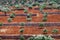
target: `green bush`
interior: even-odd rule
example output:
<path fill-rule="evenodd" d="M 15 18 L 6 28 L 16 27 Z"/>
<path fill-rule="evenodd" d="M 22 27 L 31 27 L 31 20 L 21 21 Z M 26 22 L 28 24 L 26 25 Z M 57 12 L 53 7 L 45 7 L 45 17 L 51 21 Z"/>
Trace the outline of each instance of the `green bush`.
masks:
<path fill-rule="evenodd" d="M 24 30 L 24 29 L 23 28 L 19 30 L 22 34 Z"/>
<path fill-rule="evenodd" d="M 58 4 L 60 3 L 60 1 L 59 0 L 49 0 L 54 2 Z"/>
<path fill-rule="evenodd" d="M 0 22 L 0 26 L 2 26 L 4 24 Z"/>
<path fill-rule="evenodd" d="M 31 10 L 33 6 L 31 5 L 33 4 L 25 4 L 25 6 L 29 7 Z"/>
<path fill-rule="evenodd" d="M 30 37 L 30 38 L 27 39 L 29 40 L 34 40 L 34 37 Z"/>
<path fill-rule="evenodd" d="M 27 4 L 24 5 L 28 7 L 30 4 L 25 3 Z"/>
<path fill-rule="evenodd" d="M 47 21 L 47 13 L 46 12 L 42 12 L 44 13 L 43 16 L 43 21 Z"/>
<path fill-rule="evenodd" d="M 46 11 L 43 15 L 43 17 L 47 17 L 47 14 Z"/>
<path fill-rule="evenodd" d="M 16 8 L 20 8 L 20 5 L 16 4 L 15 7 Z"/>
<path fill-rule="evenodd" d="M 31 10 L 33 6 L 31 5 L 28 6 Z"/>
<path fill-rule="evenodd" d="M 40 5 L 39 2 L 35 2 L 35 4 L 39 6 Z"/>
<path fill-rule="evenodd" d="M 27 0 L 21 0 L 20 2 L 23 6 L 25 4 Z"/>
<path fill-rule="evenodd" d="M 52 1 L 50 2 L 49 3 L 50 7 L 51 6 L 57 2 Z"/>
<path fill-rule="evenodd" d="M 31 18 L 32 14 L 33 13 L 29 13 L 28 15 L 27 13 L 27 18 Z"/>
<path fill-rule="evenodd" d="M 8 22 L 12 22 L 12 18 L 8 18 Z"/>
<path fill-rule="evenodd" d="M 20 35 L 20 40 L 25 40 L 25 37 L 22 35 Z"/>
<path fill-rule="evenodd" d="M 39 2 L 35 2 L 33 5 L 33 6 L 37 6 L 35 5 L 39 6 L 40 5 Z"/>
<path fill-rule="evenodd" d="M 47 21 L 47 17 L 43 17 L 43 21 L 46 22 Z"/>
<path fill-rule="evenodd" d="M 13 14 L 10 14 L 10 18 L 14 18 L 15 17 L 15 13 L 11 13 Z"/>
<path fill-rule="evenodd" d="M 30 21 L 32 20 L 32 18 L 28 18 L 25 20 Z"/>
<path fill-rule="evenodd" d="M 25 24 L 26 23 L 22 22 L 21 21 L 20 26 L 25 26 Z"/>
<path fill-rule="evenodd" d="M 12 11 L 7 7 L 2 7 L 1 11 L 3 12 L 7 12 Z"/>
<path fill-rule="evenodd" d="M 39 23 L 39 27 L 43 27 L 44 25 L 44 23 Z"/>
<path fill-rule="evenodd" d="M 57 29 L 53 29 L 52 32 L 53 33 L 55 34 L 58 33 L 59 30 Z"/>
<path fill-rule="evenodd" d="M 60 5 L 56 8 L 60 10 Z"/>
<path fill-rule="evenodd" d="M 50 36 L 47 36 L 45 40 L 53 40 L 55 39 Z"/>
<path fill-rule="evenodd" d="M 43 33 L 47 33 L 49 31 L 46 29 L 47 28 L 43 29 Z"/>
<path fill-rule="evenodd" d="M 27 13 L 29 11 L 26 9 L 25 8 L 24 13 Z"/>
<path fill-rule="evenodd" d="M 32 0 L 29 0 L 29 4 L 32 4 L 33 3 Z"/>
<path fill-rule="evenodd" d="M 36 37 L 29 39 L 32 40 L 54 40 L 51 36 L 39 35 L 41 36 L 36 36 Z"/>
<path fill-rule="evenodd" d="M 44 4 L 40 5 L 40 11 L 42 11 L 46 6 L 45 2 Z"/>
<path fill-rule="evenodd" d="M 1 11 L 4 12 L 4 13 L 6 17 L 7 12 L 10 12 L 12 10 L 7 7 L 2 7 Z"/>

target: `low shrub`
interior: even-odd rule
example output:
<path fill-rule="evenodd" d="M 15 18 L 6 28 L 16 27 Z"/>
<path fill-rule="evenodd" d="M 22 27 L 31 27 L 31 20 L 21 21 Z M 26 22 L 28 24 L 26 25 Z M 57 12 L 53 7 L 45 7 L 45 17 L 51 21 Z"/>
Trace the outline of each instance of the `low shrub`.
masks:
<path fill-rule="evenodd" d="M 44 4 L 40 5 L 39 9 L 40 9 L 41 12 L 46 6 L 45 2 Z"/>
<path fill-rule="evenodd" d="M 45 23 L 47 21 L 47 17 L 43 17 L 42 21 L 43 20 Z"/>
<path fill-rule="evenodd" d="M 25 40 L 25 37 L 22 35 L 20 35 L 20 40 Z"/>
<path fill-rule="evenodd" d="M 26 18 L 27 21 L 31 21 L 33 19 L 31 18 Z"/>
<path fill-rule="evenodd" d="M 34 40 L 34 37 L 30 37 L 30 38 L 27 39 L 29 40 Z"/>
<path fill-rule="evenodd" d="M 25 23 L 24 22 L 20 22 L 20 26 L 25 26 Z"/>
<path fill-rule="evenodd" d="M 12 10 L 7 7 L 2 7 L 1 11 L 4 12 L 8 12 Z"/>
<path fill-rule="evenodd" d="M 37 36 L 33 38 L 29 37 L 31 38 L 27 40 L 53 40 L 55 39 L 50 36 L 40 35 L 41 36 Z"/>
<path fill-rule="evenodd" d="M 10 14 L 10 18 L 14 18 L 15 17 L 15 13 L 11 13 L 13 14 Z"/>
<path fill-rule="evenodd" d="M 52 32 L 53 33 L 55 34 L 58 33 L 59 30 L 57 29 L 53 29 Z"/>
<path fill-rule="evenodd" d="M 27 18 L 31 18 L 32 14 L 33 13 L 29 13 L 28 15 L 27 13 Z"/>
<path fill-rule="evenodd" d="M 4 24 L 0 22 L 0 26 L 2 26 Z"/>
<path fill-rule="evenodd" d="M 26 9 L 25 8 L 24 13 L 27 13 L 29 11 Z"/>
<path fill-rule="evenodd" d="M 45 34 L 49 31 L 45 28 L 43 30 L 44 35 Z"/>
<path fill-rule="evenodd" d="M 25 7 L 21 6 L 21 4 L 16 4 L 15 7 L 16 10 L 24 10 L 24 8 Z"/>
<path fill-rule="evenodd" d="M 31 10 L 33 6 L 31 5 L 28 6 Z"/>
<path fill-rule="evenodd" d="M 24 29 L 22 28 L 19 30 L 21 34 L 22 32 L 23 34 Z"/>
<path fill-rule="evenodd" d="M 43 17 L 47 17 L 47 13 L 45 12 L 44 11 Z"/>
<path fill-rule="evenodd" d="M 39 2 L 36 2 L 32 5 L 35 6 L 39 6 L 40 5 Z"/>
<path fill-rule="evenodd" d="M 43 28 L 44 27 L 44 23 L 39 23 L 39 27 Z"/>
<path fill-rule="evenodd" d="M 60 5 L 56 8 L 60 10 Z"/>
<path fill-rule="evenodd" d="M 16 4 L 15 7 L 16 8 L 20 8 L 20 5 Z"/>
<path fill-rule="evenodd" d="M 51 5 L 56 4 L 56 2 L 52 1 L 48 3 L 50 4 L 48 5 L 53 6 Z"/>
<path fill-rule="evenodd" d="M 12 18 L 8 18 L 8 22 L 12 22 Z"/>
<path fill-rule="evenodd" d="M 7 7 L 2 7 L 1 10 L 3 13 L 4 11 L 5 17 L 8 11 L 9 13 L 11 10 L 11 9 Z"/>

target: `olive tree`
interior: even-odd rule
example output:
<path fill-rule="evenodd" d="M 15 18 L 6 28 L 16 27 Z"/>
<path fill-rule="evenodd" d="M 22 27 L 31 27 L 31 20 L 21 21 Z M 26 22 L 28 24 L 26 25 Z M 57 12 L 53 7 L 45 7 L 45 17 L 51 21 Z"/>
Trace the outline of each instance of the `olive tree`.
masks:
<path fill-rule="evenodd" d="M 44 23 L 39 23 L 39 27 L 42 28 L 44 27 Z"/>
<path fill-rule="evenodd" d="M 22 35 L 20 35 L 20 40 L 25 40 L 25 37 Z"/>
<path fill-rule="evenodd" d="M 25 23 L 24 22 L 20 22 L 19 25 L 21 26 L 25 26 Z"/>
<path fill-rule="evenodd" d="M 24 29 L 25 28 L 21 28 L 19 31 L 21 35 L 23 35 Z"/>
<path fill-rule="evenodd" d="M 6 7 L 2 7 L 1 11 L 4 12 L 4 13 L 6 17 L 7 12 L 10 12 L 12 10 L 10 8 Z"/>
<path fill-rule="evenodd" d="M 15 13 L 11 13 L 13 14 L 10 14 L 10 18 L 15 18 Z"/>
<path fill-rule="evenodd" d="M 31 37 L 27 40 L 53 40 L 55 39 L 50 36 L 40 35 L 35 37 L 34 35 L 34 38 L 31 38 Z"/>
<path fill-rule="evenodd" d="M 8 18 L 8 20 L 7 18 L 8 22 L 12 22 L 12 18 Z"/>
<path fill-rule="evenodd" d="M 44 35 L 45 33 L 46 35 L 48 31 L 45 27 L 43 30 Z"/>
<path fill-rule="evenodd" d="M 53 34 L 57 34 L 59 30 L 57 29 L 53 29 L 52 32 Z"/>
<path fill-rule="evenodd" d="M 4 23 L 0 22 L 0 26 L 4 25 L 2 24 Z"/>

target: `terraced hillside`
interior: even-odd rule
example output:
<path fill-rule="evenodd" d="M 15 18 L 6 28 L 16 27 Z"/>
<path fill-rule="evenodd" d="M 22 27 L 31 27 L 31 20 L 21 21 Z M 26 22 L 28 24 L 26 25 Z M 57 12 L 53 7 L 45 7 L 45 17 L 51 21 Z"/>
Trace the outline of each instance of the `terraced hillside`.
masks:
<path fill-rule="evenodd" d="M 4 40 L 24 40 L 24 39 L 25 38 L 25 40 L 29 40 L 27 39 L 30 37 L 34 37 L 34 38 L 40 35 L 50 36 L 56 40 L 60 40 L 60 31 L 59 33 L 60 29 L 60 4 L 56 3 L 55 4 L 55 0 L 53 3 L 53 0 L 51 4 L 49 1 L 45 2 L 46 1 L 42 2 L 44 1 L 34 2 L 37 0 L 33 1 L 29 0 L 31 1 L 26 0 L 28 1 L 27 2 L 25 1 L 20 1 L 23 2 L 19 4 L 19 1 L 17 5 L 17 3 L 15 4 L 9 5 L 9 4 L 6 0 L 7 4 L 0 5 L 0 39 Z M 22 38 L 19 37 L 22 35 L 24 36 L 24 38 L 20 39 Z M 46 40 L 48 40 L 47 38 Z M 41 2 L 43 3 L 40 3 Z"/>

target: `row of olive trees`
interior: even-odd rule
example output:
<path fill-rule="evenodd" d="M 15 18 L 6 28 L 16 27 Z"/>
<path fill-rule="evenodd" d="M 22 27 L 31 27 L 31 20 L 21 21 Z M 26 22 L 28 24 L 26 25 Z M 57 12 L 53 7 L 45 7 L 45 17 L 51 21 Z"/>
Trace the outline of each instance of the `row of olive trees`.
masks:
<path fill-rule="evenodd" d="M 40 2 L 49 2 L 53 1 L 57 3 L 60 3 L 60 0 L 34 0 L 35 3 L 35 1 Z"/>
<path fill-rule="evenodd" d="M 0 0 L 0 4 L 4 4 L 2 5 L 9 4 L 13 4 L 18 3 L 18 0 Z"/>
<path fill-rule="evenodd" d="M 21 2 L 23 2 L 21 3 L 26 2 L 26 0 L 0 0 L 0 4 L 5 4 L 3 5 L 8 4 L 16 4 Z"/>
<path fill-rule="evenodd" d="M 39 2 L 49 2 L 53 1 L 57 3 L 60 3 L 60 1 L 58 0 L 0 0 L 0 4 L 5 4 L 3 5 L 8 4 L 10 5 L 15 4 L 19 4 L 19 3 L 23 4 L 29 1 L 36 2 L 36 1 Z"/>

